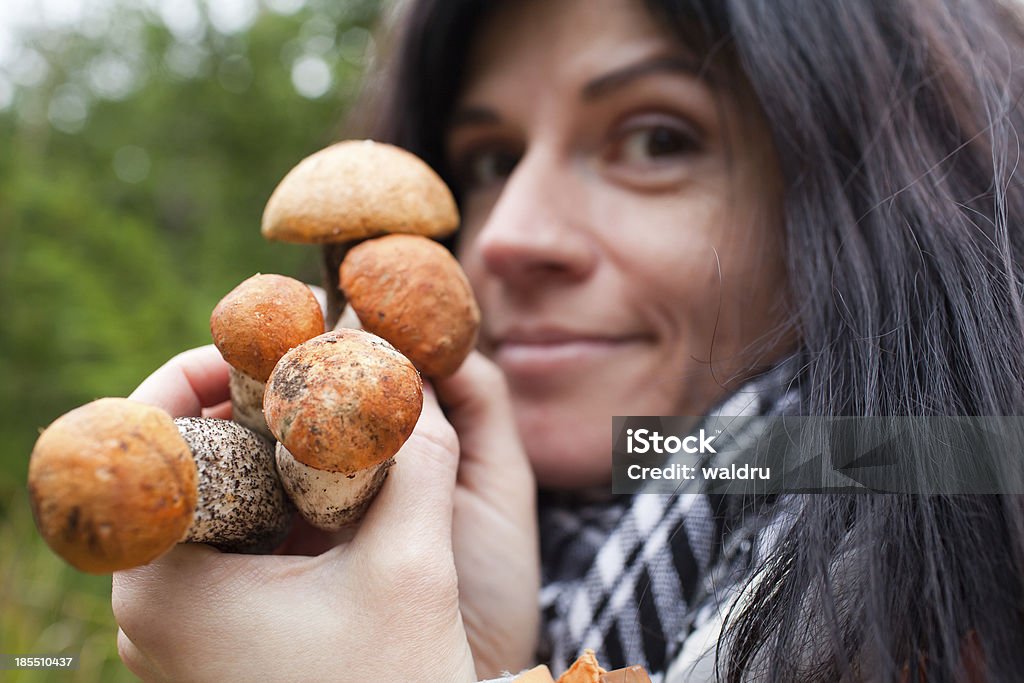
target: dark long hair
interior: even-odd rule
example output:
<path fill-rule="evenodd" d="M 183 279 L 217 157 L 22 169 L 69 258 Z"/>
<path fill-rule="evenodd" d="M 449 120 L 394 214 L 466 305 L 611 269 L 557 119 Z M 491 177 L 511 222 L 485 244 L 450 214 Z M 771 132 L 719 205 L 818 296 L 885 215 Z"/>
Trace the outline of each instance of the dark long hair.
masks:
<path fill-rule="evenodd" d="M 672 26 L 687 45 L 710 56 L 724 55 L 757 96 L 774 139 L 784 180 L 784 226 L 793 323 L 799 338 L 805 413 L 812 415 L 1024 415 L 1024 313 L 1021 300 L 1024 190 L 1015 174 L 1021 147 L 1017 131 L 1024 131 L 1024 32 L 1012 6 L 989 0 L 648 0 L 650 11 Z M 718 659 L 725 679 L 808 680 L 1014 680 L 1024 669 L 1024 502 L 1013 496 L 806 495 L 793 527 L 748 585 L 745 607 L 730 615 Z M 462 66 L 475 28 L 494 2 L 463 0 L 424 0 L 414 4 L 404 25 L 373 135 L 414 150 L 445 175 L 441 134 L 460 85 Z"/>

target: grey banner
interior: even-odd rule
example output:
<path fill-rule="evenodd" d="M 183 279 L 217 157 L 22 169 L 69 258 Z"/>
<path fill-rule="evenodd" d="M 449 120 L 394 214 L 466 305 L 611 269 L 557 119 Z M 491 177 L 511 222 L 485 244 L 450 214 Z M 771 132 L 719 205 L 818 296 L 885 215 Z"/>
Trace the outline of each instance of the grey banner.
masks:
<path fill-rule="evenodd" d="M 668 493 L 759 494 L 857 492 L 880 492 L 914 494 L 1024 494 L 1024 417 L 920 417 L 842 418 L 762 416 L 740 417 L 633 416 L 613 418 L 613 493 Z"/>

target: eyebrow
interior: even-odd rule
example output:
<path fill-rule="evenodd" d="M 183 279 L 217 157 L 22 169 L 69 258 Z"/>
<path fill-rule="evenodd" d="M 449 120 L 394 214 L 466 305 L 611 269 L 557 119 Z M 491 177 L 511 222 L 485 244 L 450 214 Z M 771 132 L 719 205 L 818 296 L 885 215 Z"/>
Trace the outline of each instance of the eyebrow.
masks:
<path fill-rule="evenodd" d="M 704 66 L 690 59 L 678 56 L 660 56 L 641 61 L 602 75 L 586 83 L 580 91 L 583 100 L 593 100 L 626 86 L 638 79 L 660 73 L 671 73 L 682 74 L 698 79 L 711 81 L 709 70 Z M 448 127 L 455 127 L 465 125 L 479 125 L 501 123 L 501 117 L 494 111 L 486 107 L 472 106 L 464 106 L 458 108 L 453 114 Z"/>
<path fill-rule="evenodd" d="M 454 127 L 462 125 L 475 125 L 500 123 L 501 120 L 497 113 L 490 109 L 484 107 L 474 106 L 464 106 L 458 108 L 453 114 L 449 123 L 449 127 Z"/>
<path fill-rule="evenodd" d="M 583 86 L 581 93 L 583 99 L 590 100 L 604 96 L 609 92 L 623 87 L 638 79 L 654 74 L 663 73 L 672 73 L 683 74 L 700 80 L 710 80 L 708 70 L 699 63 L 693 60 L 678 56 L 661 56 L 641 61 L 595 78 Z"/>

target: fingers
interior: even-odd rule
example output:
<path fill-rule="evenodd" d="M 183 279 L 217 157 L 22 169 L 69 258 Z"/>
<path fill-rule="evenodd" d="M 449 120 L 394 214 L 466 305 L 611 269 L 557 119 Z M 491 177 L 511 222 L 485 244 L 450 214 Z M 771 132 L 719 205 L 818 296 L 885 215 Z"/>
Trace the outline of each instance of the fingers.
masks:
<path fill-rule="evenodd" d="M 432 390 L 425 386 L 423 410 L 413 433 L 400 450 L 380 493 L 371 506 L 356 538 L 357 543 L 368 539 L 379 539 L 393 549 L 408 545 L 418 546 L 423 542 L 443 545 L 437 549 L 450 548 L 453 497 L 459 450 L 458 441 L 455 432 L 442 413 Z"/>
<path fill-rule="evenodd" d="M 128 637 L 123 630 L 119 628 L 116 641 L 118 654 L 125 666 L 136 676 L 145 681 L 166 680 L 163 676 L 159 675 L 156 667 L 152 661 L 142 653 Z"/>
<path fill-rule="evenodd" d="M 183 352 L 167 362 L 146 379 L 128 398 L 162 408 L 175 417 L 201 416 L 203 408 L 216 406 L 229 399 L 228 366 L 214 345 L 210 345 Z"/>
<path fill-rule="evenodd" d="M 494 424 L 497 417 L 503 417 L 502 413 L 510 413 L 509 396 L 504 376 L 498 367 L 488 360 L 478 351 L 472 351 L 455 374 L 450 377 L 436 381 L 436 388 L 441 401 L 453 422 L 477 423 L 488 422 L 490 427 L 508 428 L 503 419 L 500 424 Z M 458 431 L 459 425 L 455 424 Z"/>
<path fill-rule="evenodd" d="M 499 368 L 477 351 L 473 351 L 454 375 L 437 383 L 438 394 L 448 416 L 458 435 L 462 449 L 459 477 L 461 481 L 473 487 L 515 495 L 533 488 L 532 472 L 518 433 L 505 379 Z"/>
<path fill-rule="evenodd" d="M 171 548 L 168 552 L 146 565 L 113 573 L 112 586 L 112 608 L 119 624 L 138 645 L 145 647 L 147 643 L 140 642 L 133 630 L 135 625 L 148 625 L 152 613 L 178 613 L 185 607 L 177 599 L 182 595 L 188 595 L 197 602 L 210 606 L 229 603 L 262 579 L 257 573 L 261 556 L 253 556 L 222 553 L 207 545 L 192 543 L 181 543 Z M 284 558 L 273 558 L 278 561 Z"/>
<path fill-rule="evenodd" d="M 474 458 L 489 458 L 500 457 L 501 449 L 490 447 L 496 444 L 519 444 L 519 439 L 514 420 L 508 391 L 505 379 L 499 368 L 477 351 L 473 351 L 455 374 L 448 378 L 437 381 L 437 392 L 446 412 L 462 442 L 464 455 L 469 454 Z"/>
<path fill-rule="evenodd" d="M 119 654 L 131 670 L 145 680 L 170 681 L 205 681 L 236 680 L 224 677 L 223 668 L 240 663 L 230 659 L 233 652 L 258 645 L 252 642 L 252 633 L 267 633 L 274 637 L 274 621 L 298 605 L 317 604 L 297 590 L 310 582 L 302 580 L 310 558 L 292 558 L 222 553 L 200 544 L 179 544 L 149 565 L 113 573 L 111 605 L 115 619 L 122 633 L 119 637 Z M 249 680 L 253 676 L 238 674 L 237 680 Z"/>
<path fill-rule="evenodd" d="M 202 417 L 228 420 L 232 419 L 233 413 L 233 407 L 231 401 L 224 401 L 214 406 L 202 409 Z"/>
<path fill-rule="evenodd" d="M 232 582 L 224 576 L 225 566 L 229 561 L 218 562 L 213 558 L 222 559 L 221 554 L 209 547 L 197 544 L 179 544 L 149 565 L 113 573 L 111 603 L 114 616 L 119 626 L 141 651 L 162 647 L 165 642 L 174 642 L 175 630 L 182 623 L 195 622 L 187 614 L 198 604 L 214 609 L 237 592 Z"/>
<path fill-rule="evenodd" d="M 221 630 L 240 629 L 258 617 L 253 611 L 259 602 L 267 599 L 274 586 L 284 584 L 280 577 L 298 575 L 302 570 L 304 558 L 294 558 L 221 553 L 205 545 L 187 543 L 178 545 L 148 565 L 114 573 L 112 581 L 111 606 L 116 622 L 132 646 L 125 646 L 130 657 L 136 649 L 148 660 L 170 666 L 175 660 L 174 651 L 201 649 L 208 639 L 214 639 Z M 175 680 L 173 675 L 157 675 L 158 679 Z"/>

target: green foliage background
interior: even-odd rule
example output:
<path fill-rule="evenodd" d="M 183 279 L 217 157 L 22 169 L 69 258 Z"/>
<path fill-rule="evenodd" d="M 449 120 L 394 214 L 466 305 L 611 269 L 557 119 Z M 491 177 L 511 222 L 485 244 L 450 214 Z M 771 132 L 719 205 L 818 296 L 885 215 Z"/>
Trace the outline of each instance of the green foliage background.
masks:
<path fill-rule="evenodd" d="M 247 30 L 228 34 L 218 32 L 201 4 L 201 30 L 182 40 L 144 3 L 126 2 L 116 6 L 103 30 L 47 29 L 22 37 L 26 49 L 46 61 L 45 76 L 15 86 L 12 100 L 0 112 L 0 522 L 0 654 L 80 654 L 79 672 L 0 673 L 0 680 L 134 680 L 116 657 L 116 629 L 109 608 L 110 577 L 88 577 L 69 568 L 46 548 L 35 531 L 24 490 L 28 458 L 39 430 L 65 411 L 100 396 L 125 396 L 150 372 L 180 350 L 209 343 L 208 316 L 219 297 L 256 271 L 285 273 L 312 282 L 318 278 L 316 253 L 310 248 L 264 242 L 258 234 L 261 210 L 276 183 L 299 159 L 335 139 L 372 47 L 365 31 L 377 21 L 377 0 L 309 0 L 289 14 L 275 13 L 263 7 Z M 302 97 L 293 83 L 292 69 L 303 56 L 313 55 L 329 67 L 333 85 L 320 97 Z M 110 58 L 130 67 L 131 78 L 122 78 L 110 85 Z"/>

